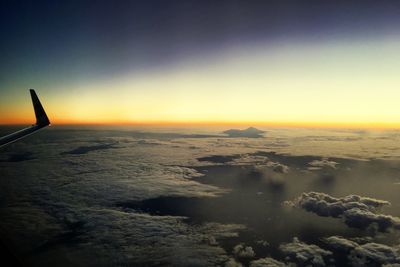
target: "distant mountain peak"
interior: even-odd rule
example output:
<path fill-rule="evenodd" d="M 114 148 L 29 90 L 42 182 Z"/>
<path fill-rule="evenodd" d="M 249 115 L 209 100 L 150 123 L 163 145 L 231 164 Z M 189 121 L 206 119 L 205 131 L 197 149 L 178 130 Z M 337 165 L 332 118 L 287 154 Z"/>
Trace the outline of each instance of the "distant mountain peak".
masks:
<path fill-rule="evenodd" d="M 239 137 L 256 138 L 263 137 L 263 135 L 262 134 L 266 132 L 253 127 L 249 127 L 249 128 L 243 130 L 237 129 L 230 129 L 223 132 L 224 133 L 231 137 Z"/>
<path fill-rule="evenodd" d="M 254 127 L 250 127 L 242 131 L 251 132 L 264 133 L 265 131 L 260 130 Z"/>

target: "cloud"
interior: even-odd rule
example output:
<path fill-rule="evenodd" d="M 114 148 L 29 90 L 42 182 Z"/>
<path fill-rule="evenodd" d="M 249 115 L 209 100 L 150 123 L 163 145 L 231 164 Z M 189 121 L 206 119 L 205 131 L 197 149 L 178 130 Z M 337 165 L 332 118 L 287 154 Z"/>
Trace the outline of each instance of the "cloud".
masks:
<path fill-rule="evenodd" d="M 267 156 L 263 156 L 248 154 L 241 154 L 232 160 L 232 164 L 235 165 L 261 165 L 266 164 L 270 161 Z"/>
<path fill-rule="evenodd" d="M 345 211 L 343 216 L 346 224 L 352 227 L 365 229 L 370 226 L 376 226 L 378 231 L 385 231 L 390 228 L 393 227 L 400 230 L 400 218 L 391 216 L 390 215 L 376 214 L 373 212 L 355 208 Z"/>
<path fill-rule="evenodd" d="M 81 146 L 72 150 L 60 153 L 62 155 L 70 154 L 74 155 L 79 154 L 84 154 L 88 153 L 92 151 L 109 149 L 116 148 L 114 143 L 110 144 L 101 144 L 90 146 Z"/>
<path fill-rule="evenodd" d="M 238 258 L 253 258 L 255 255 L 255 253 L 252 247 L 250 246 L 246 246 L 243 244 L 237 244 L 233 249 L 233 254 Z"/>
<path fill-rule="evenodd" d="M 229 175 L 238 180 L 235 175 L 239 169 L 245 179 L 249 168 L 233 168 L 235 172 L 229 173 L 230 168 L 214 168 L 221 173 L 211 171 L 209 167 L 189 168 L 181 166 L 208 166 L 214 163 L 197 162 L 197 158 L 219 155 L 236 155 L 240 152 L 241 157 L 230 160 L 227 165 L 254 165 L 270 169 L 265 171 L 273 177 L 280 176 L 272 173 L 273 168 L 279 164 L 289 165 L 294 173 L 307 167 L 308 163 L 326 156 L 336 155 L 337 151 L 327 150 L 326 155 L 291 137 L 281 139 L 291 145 L 274 156 L 271 152 L 256 152 L 268 149 L 276 139 L 272 138 L 203 138 L 177 139 L 173 136 L 139 135 L 127 130 L 123 133 L 92 131 L 67 132 L 58 129 L 55 134 L 50 131 L 42 139 L 34 144 L 15 145 L 21 151 L 32 151 L 39 160 L 25 161 L 16 164 L 1 162 L 4 175 L 1 200 L 5 202 L 4 219 L 1 224 L 10 234 L 19 248 L 23 248 L 23 255 L 31 255 L 37 266 L 56 265 L 68 256 L 71 266 L 76 264 L 105 266 L 122 265 L 223 266 L 231 256 L 231 243 L 250 242 L 245 234 L 238 236 L 238 232 L 244 230 L 226 225 L 206 225 L 189 224 L 174 216 L 151 216 L 147 214 L 136 214 L 131 210 L 125 210 L 114 204 L 125 201 L 150 199 L 168 196 L 197 197 L 229 195 L 218 182 Z M 264 195 L 257 195 L 257 202 L 242 201 L 245 210 L 254 204 L 255 212 L 262 209 L 263 213 L 250 213 L 259 222 L 265 219 L 268 224 L 282 220 L 273 212 L 266 218 L 261 218 L 269 206 L 281 201 L 285 194 L 278 194 L 278 198 L 270 198 L 269 191 L 264 191 Z M 77 155 L 62 157 L 60 153 L 85 146 L 116 143 L 116 149 L 88 152 L 90 157 Z M 287 233 L 276 232 L 278 240 L 286 240 L 287 236 L 299 236 L 303 234 L 302 221 L 297 222 L 288 216 Z M 207 217 L 209 209 L 204 217 L 214 221 L 223 218 L 226 223 L 240 222 L 239 213 L 234 217 Z M 262 248 L 260 244 L 251 245 L 258 254 L 258 249 L 266 251 L 278 249 L 273 241 L 268 248 Z M 300 173 L 292 185 L 302 187 L 307 174 Z M 207 172 L 214 181 L 201 183 L 201 179 L 191 179 Z M 265 231 L 265 222 L 255 228 L 254 232 Z M 250 261 L 262 263 L 254 258 L 241 260 L 245 266 Z M 341 163 L 344 167 L 351 161 L 329 158 Z M 289 156 L 296 154 L 308 153 L 319 156 Z M 291 230 L 292 225 L 298 223 L 298 230 Z M 39 254 L 32 251 L 38 247 L 42 248 Z M 6 159 L 9 153 L 19 151 L 11 151 L 0 157 Z M 172 147 L 178 139 L 179 148 Z M 279 252 L 277 260 L 284 261 Z M 339 153 L 343 153 L 342 148 L 338 147 Z M 277 207 L 278 216 L 282 210 Z M 190 149 L 194 145 L 197 149 Z M 47 247 L 40 247 L 44 243 Z"/>
<path fill-rule="evenodd" d="M 79 210 L 74 210 L 75 216 L 74 220 L 82 221 L 76 231 L 64 230 L 47 239 L 41 239 L 41 243 L 39 248 L 41 252 L 52 251 L 67 242 L 70 249 L 68 254 L 71 258 L 70 266 L 84 263 L 89 258 L 92 266 L 110 266 L 122 264 L 128 266 L 152 266 L 159 262 L 169 266 L 219 266 L 227 260 L 226 252 L 214 242 L 223 238 L 237 236 L 237 232 L 242 226 L 215 223 L 193 226 L 181 223 L 179 218 L 168 216 L 153 216 L 104 208 L 86 208 Z M 60 258 L 54 258 L 51 254 L 46 259 L 48 267 L 54 265 Z M 92 258 L 93 253 L 98 256 Z"/>
<path fill-rule="evenodd" d="M 57 184 L 59 184 L 59 188 L 53 189 L 53 192 L 66 197 L 68 201 L 77 202 L 77 195 L 73 196 L 68 192 L 79 192 L 80 203 L 84 202 L 90 205 L 104 204 L 109 206 L 117 202 L 135 200 L 140 200 L 153 198 L 161 196 L 185 196 L 189 197 L 216 196 L 226 192 L 226 189 L 221 189 L 215 186 L 197 182 L 192 179 L 203 175 L 191 168 L 176 166 L 166 166 L 162 164 L 150 163 L 143 162 L 136 160 L 130 162 L 128 157 L 125 161 L 123 157 L 118 161 L 101 160 L 101 165 L 96 164 L 100 157 L 106 157 L 106 155 L 96 155 L 96 158 L 87 157 L 83 158 L 79 157 L 72 157 L 68 159 L 68 168 L 64 167 L 62 175 L 62 179 L 57 179 Z"/>
<path fill-rule="evenodd" d="M 399 249 L 387 246 L 387 245 L 375 243 L 368 243 L 363 245 L 355 247 L 349 256 L 349 260 L 351 261 L 353 266 L 365 266 L 369 265 L 373 263 L 386 264 L 400 263 L 400 256 Z"/>
<path fill-rule="evenodd" d="M 258 171 L 262 171 L 265 167 L 270 168 L 275 172 L 280 173 L 286 173 L 289 171 L 289 167 L 287 165 L 277 162 L 271 161 L 268 157 L 264 155 L 248 154 L 236 154 L 234 155 L 215 155 L 204 157 L 198 158 L 199 161 L 205 161 L 229 165 L 236 165 L 241 166 L 252 165 Z"/>
<path fill-rule="evenodd" d="M 199 161 L 205 161 L 222 164 L 231 165 L 265 165 L 269 163 L 270 161 L 267 156 L 262 156 L 250 154 L 236 154 L 232 155 L 214 155 L 203 157 L 198 158 Z"/>
<path fill-rule="evenodd" d="M 287 204 L 305 209 L 306 211 L 313 212 L 320 216 L 328 217 L 343 218 L 344 221 L 348 226 L 363 229 L 372 226 L 377 226 L 377 230 L 384 231 L 391 227 L 400 228 L 400 218 L 387 215 L 379 214 L 377 212 L 379 208 L 390 204 L 390 202 L 383 200 L 375 199 L 367 197 L 363 197 L 356 195 L 351 195 L 341 198 L 336 198 L 324 193 L 314 192 L 307 193 L 304 193 L 299 197 L 293 201 L 285 202 Z"/>
<path fill-rule="evenodd" d="M 270 245 L 268 241 L 264 240 L 257 240 L 256 243 L 265 247 L 269 246 Z"/>
<path fill-rule="evenodd" d="M 352 250 L 359 244 L 351 240 L 338 236 L 332 236 L 323 239 L 325 243 L 335 250 L 341 251 L 348 252 Z"/>
<path fill-rule="evenodd" d="M 292 242 L 280 245 L 280 249 L 287 257 L 296 262 L 303 265 L 308 265 L 310 264 L 314 266 L 326 266 L 324 258 L 332 256 L 332 252 L 325 250 L 321 248 L 316 245 L 311 244 L 311 245 L 301 242 L 298 238 L 294 237 Z"/>
<path fill-rule="evenodd" d="M 283 267 L 287 266 L 285 263 L 281 262 L 269 257 L 265 257 L 267 258 L 261 258 L 250 262 L 250 267 Z"/>
<path fill-rule="evenodd" d="M 233 258 L 229 258 L 229 260 L 225 262 L 225 267 L 243 267 L 243 265 L 241 263 L 237 261 Z"/>
<path fill-rule="evenodd" d="M 340 236 L 330 236 L 332 237 L 325 238 L 324 241 L 329 247 L 336 251 L 345 252 L 347 256 L 349 263 L 353 266 L 361 266 L 391 264 L 400 264 L 400 254 L 399 247 L 391 247 L 387 245 L 378 243 L 370 242 L 363 244 L 358 244 L 358 243 Z"/>
<path fill-rule="evenodd" d="M 289 171 L 289 167 L 285 165 L 278 162 L 273 162 L 271 161 L 267 163 L 266 166 L 271 167 L 275 172 L 280 173 L 288 173 Z"/>
<path fill-rule="evenodd" d="M 169 145 L 170 143 L 163 141 L 162 141 L 155 139 L 141 139 L 137 141 L 137 144 L 142 145 L 155 145 L 153 146 L 162 145 Z"/>
<path fill-rule="evenodd" d="M 167 146 L 154 146 L 135 142 L 125 143 L 112 150 L 88 152 L 90 157 L 73 156 L 61 157 L 60 152 L 73 150 L 78 147 L 92 145 L 80 142 L 54 144 L 54 150 L 47 147 L 43 153 L 35 151 L 35 155 L 46 156 L 46 160 L 22 162 L 28 167 L 18 168 L 7 162 L 8 177 L 12 184 L 11 194 L 24 197 L 27 191 L 31 192 L 28 199 L 8 197 L 3 193 L 6 187 L 2 187 L 2 193 L 11 207 L 7 209 L 7 221 L 3 220 L 0 224 L 8 230 L 25 255 L 35 255 L 32 260 L 39 266 L 56 266 L 58 261 L 64 262 L 63 255 L 71 255 L 66 264 L 72 266 L 80 264 L 84 265 L 103 266 L 123 265 L 132 266 L 154 265 L 185 266 L 222 266 L 229 257 L 219 243 L 225 237 L 236 237 L 238 231 L 244 227 L 232 227 L 224 224 L 190 225 L 183 222 L 180 218 L 169 216 L 152 216 L 145 214 L 135 214 L 131 211 L 125 211 L 114 204 L 121 201 L 140 200 L 162 196 L 174 195 L 190 197 L 216 196 L 227 191 L 214 186 L 200 183 L 191 178 L 202 176 L 199 171 L 179 165 L 187 161 L 181 159 L 195 158 L 184 149 L 178 153 Z M 42 172 L 39 178 L 31 174 L 38 171 Z M 34 253 L 37 248 L 41 253 Z"/>
<path fill-rule="evenodd" d="M 308 163 L 309 166 L 310 164 L 309 170 L 318 170 L 324 168 L 336 169 L 337 162 L 328 160 L 327 158 L 324 158 L 320 160 L 314 160 Z"/>
<path fill-rule="evenodd" d="M 210 156 L 202 157 L 198 158 L 198 161 L 206 161 L 215 163 L 219 163 L 224 164 L 230 162 L 231 162 L 235 159 L 240 157 L 240 155 L 212 155 Z"/>

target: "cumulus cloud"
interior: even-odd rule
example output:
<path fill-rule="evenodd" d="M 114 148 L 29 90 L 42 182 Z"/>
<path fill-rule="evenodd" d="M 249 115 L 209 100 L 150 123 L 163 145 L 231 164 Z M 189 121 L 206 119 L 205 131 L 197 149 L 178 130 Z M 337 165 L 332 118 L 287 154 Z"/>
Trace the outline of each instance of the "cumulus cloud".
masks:
<path fill-rule="evenodd" d="M 266 166 L 271 167 L 275 172 L 282 173 L 288 173 L 289 171 L 289 167 L 285 165 L 278 162 L 273 162 L 271 161 L 267 163 Z"/>
<path fill-rule="evenodd" d="M 248 154 L 241 154 L 232 160 L 232 163 L 235 165 L 260 165 L 267 164 L 269 161 L 268 157 L 256 155 Z"/>
<path fill-rule="evenodd" d="M 256 259 L 258 260 L 251 261 L 249 266 L 252 267 L 282 267 L 287 266 L 285 263 L 281 262 L 269 257 L 265 257 L 267 258 Z"/>
<path fill-rule="evenodd" d="M 250 246 L 246 246 L 243 244 L 237 244 L 233 249 L 233 254 L 238 258 L 253 258 L 255 255 L 255 253 L 252 247 Z"/>
<path fill-rule="evenodd" d="M 270 245 L 268 241 L 264 240 L 257 240 L 256 243 L 265 247 Z"/>
<path fill-rule="evenodd" d="M 332 254 L 332 252 L 323 249 L 316 245 L 311 244 L 311 245 L 301 242 L 298 238 L 294 237 L 292 242 L 280 245 L 280 249 L 287 257 L 296 262 L 300 264 L 304 264 L 305 265 L 310 264 L 314 266 L 325 266 L 326 264 L 324 258 L 330 257 Z"/>
<path fill-rule="evenodd" d="M 240 154 L 242 155 L 237 155 L 231 158 L 233 159 L 229 162 L 227 162 L 231 165 L 253 165 L 256 170 L 261 171 L 266 167 L 269 168 L 278 173 L 286 173 L 289 171 L 289 167 L 281 163 L 272 161 L 266 156 L 262 155 L 250 154 Z"/>
<path fill-rule="evenodd" d="M 353 250 L 349 256 L 349 260 L 351 261 L 354 266 L 365 266 L 369 265 L 373 263 L 385 264 L 400 263 L 400 254 L 398 248 L 394 248 L 383 244 L 373 243 L 368 243 L 357 247 Z"/>
<path fill-rule="evenodd" d="M 265 168 L 270 168 L 274 171 L 278 173 L 286 173 L 289 171 L 289 167 L 286 165 L 278 162 L 272 161 L 266 156 L 262 155 L 250 154 L 237 154 L 233 155 L 215 155 L 204 157 L 198 158 L 199 161 L 206 161 L 220 164 L 233 165 L 253 165 L 256 170 L 261 171 Z"/>
<path fill-rule="evenodd" d="M 348 262 L 353 266 L 383 265 L 392 264 L 400 264 L 400 254 L 399 247 L 391 247 L 387 245 L 371 242 L 363 244 L 358 244 L 358 243 L 340 236 L 330 236 L 332 237 L 324 238 L 324 242 L 335 251 L 339 251 L 347 253 Z"/>
<path fill-rule="evenodd" d="M 388 201 L 359 196 L 357 195 L 351 195 L 340 198 L 336 198 L 324 193 L 316 192 L 311 192 L 307 193 L 304 193 L 299 197 L 293 201 L 285 202 L 287 204 L 305 209 L 306 211 L 313 212 L 320 216 L 328 217 L 343 218 L 346 224 L 351 227 L 360 228 L 364 229 L 370 226 L 377 226 L 379 231 L 385 231 L 391 227 L 400 228 L 400 218 L 387 215 L 379 214 L 376 212 L 382 207 L 391 204 Z"/>
<path fill-rule="evenodd" d="M 375 226 L 380 231 L 385 231 L 390 228 L 393 227 L 400 230 L 400 218 L 382 214 L 377 214 L 373 212 L 355 208 L 356 209 L 351 209 L 344 212 L 343 218 L 344 218 L 346 224 L 352 227 L 359 228 L 366 228 L 370 226 Z"/>
<path fill-rule="evenodd" d="M 324 158 L 320 160 L 314 160 L 308 163 L 309 166 L 310 164 L 309 170 L 318 170 L 323 168 L 327 168 L 336 169 L 336 165 L 340 163 L 338 163 L 330 160 L 326 158 Z"/>
<path fill-rule="evenodd" d="M 330 237 L 324 238 L 324 242 L 329 245 L 329 246 L 335 250 L 341 251 L 348 252 L 352 250 L 359 244 L 351 240 L 338 236 L 332 236 Z"/>
<path fill-rule="evenodd" d="M 237 261 L 233 258 L 229 258 L 229 260 L 225 262 L 225 267 L 243 267 L 243 265 L 241 263 Z"/>

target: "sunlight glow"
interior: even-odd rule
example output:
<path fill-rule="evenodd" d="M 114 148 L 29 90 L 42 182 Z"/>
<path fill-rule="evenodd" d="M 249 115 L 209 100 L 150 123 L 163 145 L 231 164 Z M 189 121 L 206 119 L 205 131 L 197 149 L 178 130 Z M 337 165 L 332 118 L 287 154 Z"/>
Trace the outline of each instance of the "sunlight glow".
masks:
<path fill-rule="evenodd" d="M 221 123 L 293 125 L 356 125 L 394 127 L 400 126 L 400 110 L 397 103 L 400 98 L 400 79 L 397 72 L 400 68 L 400 40 L 392 38 L 375 41 L 371 40 L 360 41 L 350 40 L 343 42 L 328 42 L 320 44 L 264 44 L 256 46 L 236 48 L 158 69 L 127 72 L 116 76 L 70 84 L 53 84 L 48 86 L 57 88 L 60 93 L 51 93 L 50 88 L 37 88 L 43 102 L 53 123 L 112 123 L 117 124 L 158 123 Z M 17 101 L 11 104 L 1 102 L 1 123 L 23 123 L 30 122 L 33 114 L 26 95 L 19 94 Z M 9 95 L 5 101 L 11 101 Z"/>

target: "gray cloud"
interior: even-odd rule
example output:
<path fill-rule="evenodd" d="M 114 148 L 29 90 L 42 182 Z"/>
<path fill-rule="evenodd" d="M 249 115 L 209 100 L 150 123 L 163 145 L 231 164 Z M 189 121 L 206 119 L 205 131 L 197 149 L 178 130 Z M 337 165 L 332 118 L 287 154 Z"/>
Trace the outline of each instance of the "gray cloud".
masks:
<path fill-rule="evenodd" d="M 71 154 L 73 155 L 84 154 L 88 153 L 92 151 L 110 149 L 117 148 L 114 143 L 110 143 L 112 144 L 100 144 L 89 146 L 81 146 L 72 150 L 60 153 L 62 155 Z"/>
<path fill-rule="evenodd" d="M 128 266 L 147 266 L 159 263 L 171 266 L 219 266 L 227 260 L 226 252 L 216 242 L 222 238 L 237 236 L 237 230 L 241 229 L 241 226 L 215 223 L 206 224 L 194 227 L 181 223 L 180 218 L 168 216 L 152 216 L 145 214 L 139 214 L 103 208 L 99 209 L 94 208 L 75 211 L 76 215 L 80 220 L 85 222 L 77 233 L 65 240 L 60 238 L 63 234 L 57 235 L 45 243 L 46 249 L 56 248 L 68 241 L 68 246 L 75 248 L 70 253 L 72 260 L 70 267 L 87 259 L 88 255 L 99 255 L 91 260 L 90 266 L 115 266 L 118 262 Z M 57 261 L 60 259 L 52 259 Z"/>
<path fill-rule="evenodd" d="M 289 171 L 289 167 L 285 165 L 278 162 L 273 162 L 271 161 L 267 163 L 266 166 L 271 167 L 275 172 L 282 173 L 288 173 Z"/>
<path fill-rule="evenodd" d="M 233 258 L 229 258 L 228 261 L 225 262 L 225 267 L 243 267 L 243 265 L 239 262 L 237 261 Z"/>
<path fill-rule="evenodd" d="M 238 258 L 253 258 L 255 255 L 255 253 L 252 247 L 250 246 L 246 246 L 243 244 L 237 244 L 233 249 L 233 254 Z"/>
<path fill-rule="evenodd" d="M 270 245 L 268 241 L 264 240 L 257 240 L 256 243 L 265 247 L 269 246 Z"/>
<path fill-rule="evenodd" d="M 142 145 L 155 145 L 153 146 L 162 145 L 169 145 L 170 143 L 165 141 L 161 141 L 156 139 L 141 139 L 137 141 L 137 144 Z"/>
<path fill-rule="evenodd" d="M 292 242 L 280 245 L 280 250 L 289 258 L 297 263 L 306 265 L 310 264 L 314 266 L 326 266 L 326 263 L 324 259 L 331 256 L 332 252 L 323 249 L 317 246 L 312 244 L 311 245 L 301 242 L 298 238 L 294 237 Z"/>
<path fill-rule="evenodd" d="M 370 242 L 363 244 L 359 244 L 351 240 L 338 236 L 333 236 L 324 239 L 324 242 L 330 247 L 336 251 L 341 251 L 347 253 L 349 263 L 353 266 L 383 265 L 384 264 L 400 264 L 400 254 L 399 247 L 391 247 L 387 245 L 378 243 Z"/>
<path fill-rule="evenodd" d="M 248 154 L 241 154 L 232 160 L 232 164 L 235 165 L 262 165 L 266 164 L 270 161 L 267 156 L 263 156 Z"/>
<path fill-rule="evenodd" d="M 360 209 L 354 208 L 344 212 L 343 217 L 346 224 L 352 227 L 365 229 L 370 226 L 376 227 L 380 231 L 385 231 L 388 229 L 393 227 L 400 230 L 400 218 L 391 216 L 389 215 L 377 214 L 373 212 Z"/>
<path fill-rule="evenodd" d="M 225 156 L 215 156 L 198 159 L 202 161 L 205 159 L 209 161 L 231 165 L 250 165 L 254 166 L 254 170 L 263 171 L 264 168 L 270 168 L 274 171 L 278 173 L 286 173 L 289 171 L 289 167 L 281 163 L 275 161 L 271 161 L 268 157 L 264 155 L 248 154 L 235 154 L 237 155 Z"/>
<path fill-rule="evenodd" d="M 285 202 L 287 204 L 305 209 L 306 211 L 313 212 L 320 216 L 342 218 L 348 226 L 358 228 L 366 228 L 370 226 L 376 226 L 378 231 L 385 231 L 391 227 L 400 228 L 400 218 L 387 215 L 379 214 L 377 213 L 378 209 L 386 205 L 390 205 L 390 202 L 383 200 L 375 199 L 367 197 L 363 197 L 356 195 L 351 195 L 340 198 L 336 198 L 324 193 L 314 192 L 307 193 L 304 193 L 299 197 L 293 201 Z"/>
<path fill-rule="evenodd" d="M 199 161 L 206 161 L 220 164 L 233 165 L 249 165 L 253 166 L 255 170 L 259 171 L 263 171 L 264 168 L 270 168 L 274 171 L 278 173 L 286 173 L 289 171 L 289 167 L 284 164 L 275 161 L 271 161 L 267 156 L 261 155 L 252 154 L 247 153 L 247 154 L 222 155 L 216 155 L 198 158 Z"/>
<path fill-rule="evenodd" d="M 310 162 L 324 156 L 339 156 L 350 152 L 359 157 L 358 151 L 334 144 L 330 147 L 321 149 L 310 142 L 300 142 L 292 137 L 284 137 L 289 147 L 278 150 L 282 154 L 274 158 L 267 153 L 258 155 L 257 151 L 271 148 L 277 139 L 269 134 L 269 138 L 196 138 L 192 135 L 177 147 L 172 147 L 175 136 L 163 135 L 136 134 L 129 131 L 122 132 L 78 131 L 71 133 L 55 129 L 57 133 L 46 131 L 39 134 L 30 142 L 14 144 L 16 151 L 6 151 L 0 158 L 5 160 L 0 163 L 4 175 L 1 185 L 1 199 L 4 203 L 4 217 L 1 223 L 23 250 L 23 255 L 31 255 L 37 266 L 50 266 L 65 261 L 65 265 L 107 266 L 124 265 L 222 266 L 229 258 L 230 247 L 223 249 L 225 243 L 221 240 L 226 237 L 239 239 L 234 243 L 249 242 L 237 234 L 243 228 L 222 224 L 188 225 L 178 217 L 137 214 L 115 206 L 115 202 L 145 199 L 173 195 L 188 197 L 218 196 L 225 193 L 224 189 L 191 179 L 202 175 L 195 169 L 181 166 L 206 166 L 214 163 L 198 162 L 197 158 L 213 155 L 237 155 L 240 151 L 242 158 L 234 159 L 227 164 L 252 165 L 272 169 L 282 163 L 290 165 L 294 173 L 299 168 L 304 168 Z M 99 144 L 116 143 L 115 148 L 93 149 L 84 154 L 60 156 L 60 153 L 81 147 L 94 148 Z M 21 153 L 32 150 L 37 160 L 22 161 L 17 164 L 6 162 L 11 153 Z M 259 197 L 264 208 L 267 192 Z M 318 155 L 305 157 L 291 156 L 305 153 Z M 370 203 L 364 198 L 363 205 L 372 206 L 381 204 Z M 246 263 L 251 260 L 260 263 L 262 259 L 242 259 Z M 292 186 L 303 185 L 300 178 Z M 275 243 L 264 250 L 276 249 Z M 289 236 L 300 236 L 298 230 Z M 339 162 L 345 167 L 347 162 L 334 159 Z M 275 136 L 282 137 L 282 132 L 275 132 Z M 283 237 L 282 233 L 277 232 L 277 239 Z M 32 249 L 39 249 L 41 253 L 33 253 Z M 268 262 L 274 261 L 270 258 L 263 258 Z M 363 155 L 371 155 L 367 150 Z M 194 146 L 199 149 L 189 149 Z M 261 245 L 252 247 L 258 249 Z"/>
<path fill-rule="evenodd" d="M 272 258 L 268 257 L 264 258 L 261 258 L 250 262 L 250 267 L 282 267 L 289 266 L 284 263 L 280 261 L 278 261 Z"/>
<path fill-rule="evenodd" d="M 353 250 L 349 256 L 349 260 L 352 262 L 353 266 L 365 266 L 369 265 L 373 263 L 385 264 L 400 263 L 400 254 L 398 248 L 393 248 L 383 244 L 373 243 L 368 243 L 357 247 Z"/>
<path fill-rule="evenodd" d="M 335 250 L 341 251 L 348 252 L 352 250 L 359 245 L 355 242 L 351 240 L 338 236 L 332 236 L 323 239 L 325 243 Z"/>
<path fill-rule="evenodd" d="M 309 166 L 310 164 L 309 170 L 318 170 L 324 168 L 336 169 L 336 165 L 340 163 L 338 163 L 330 160 L 326 158 L 324 158 L 320 160 L 314 160 L 308 163 Z"/>

